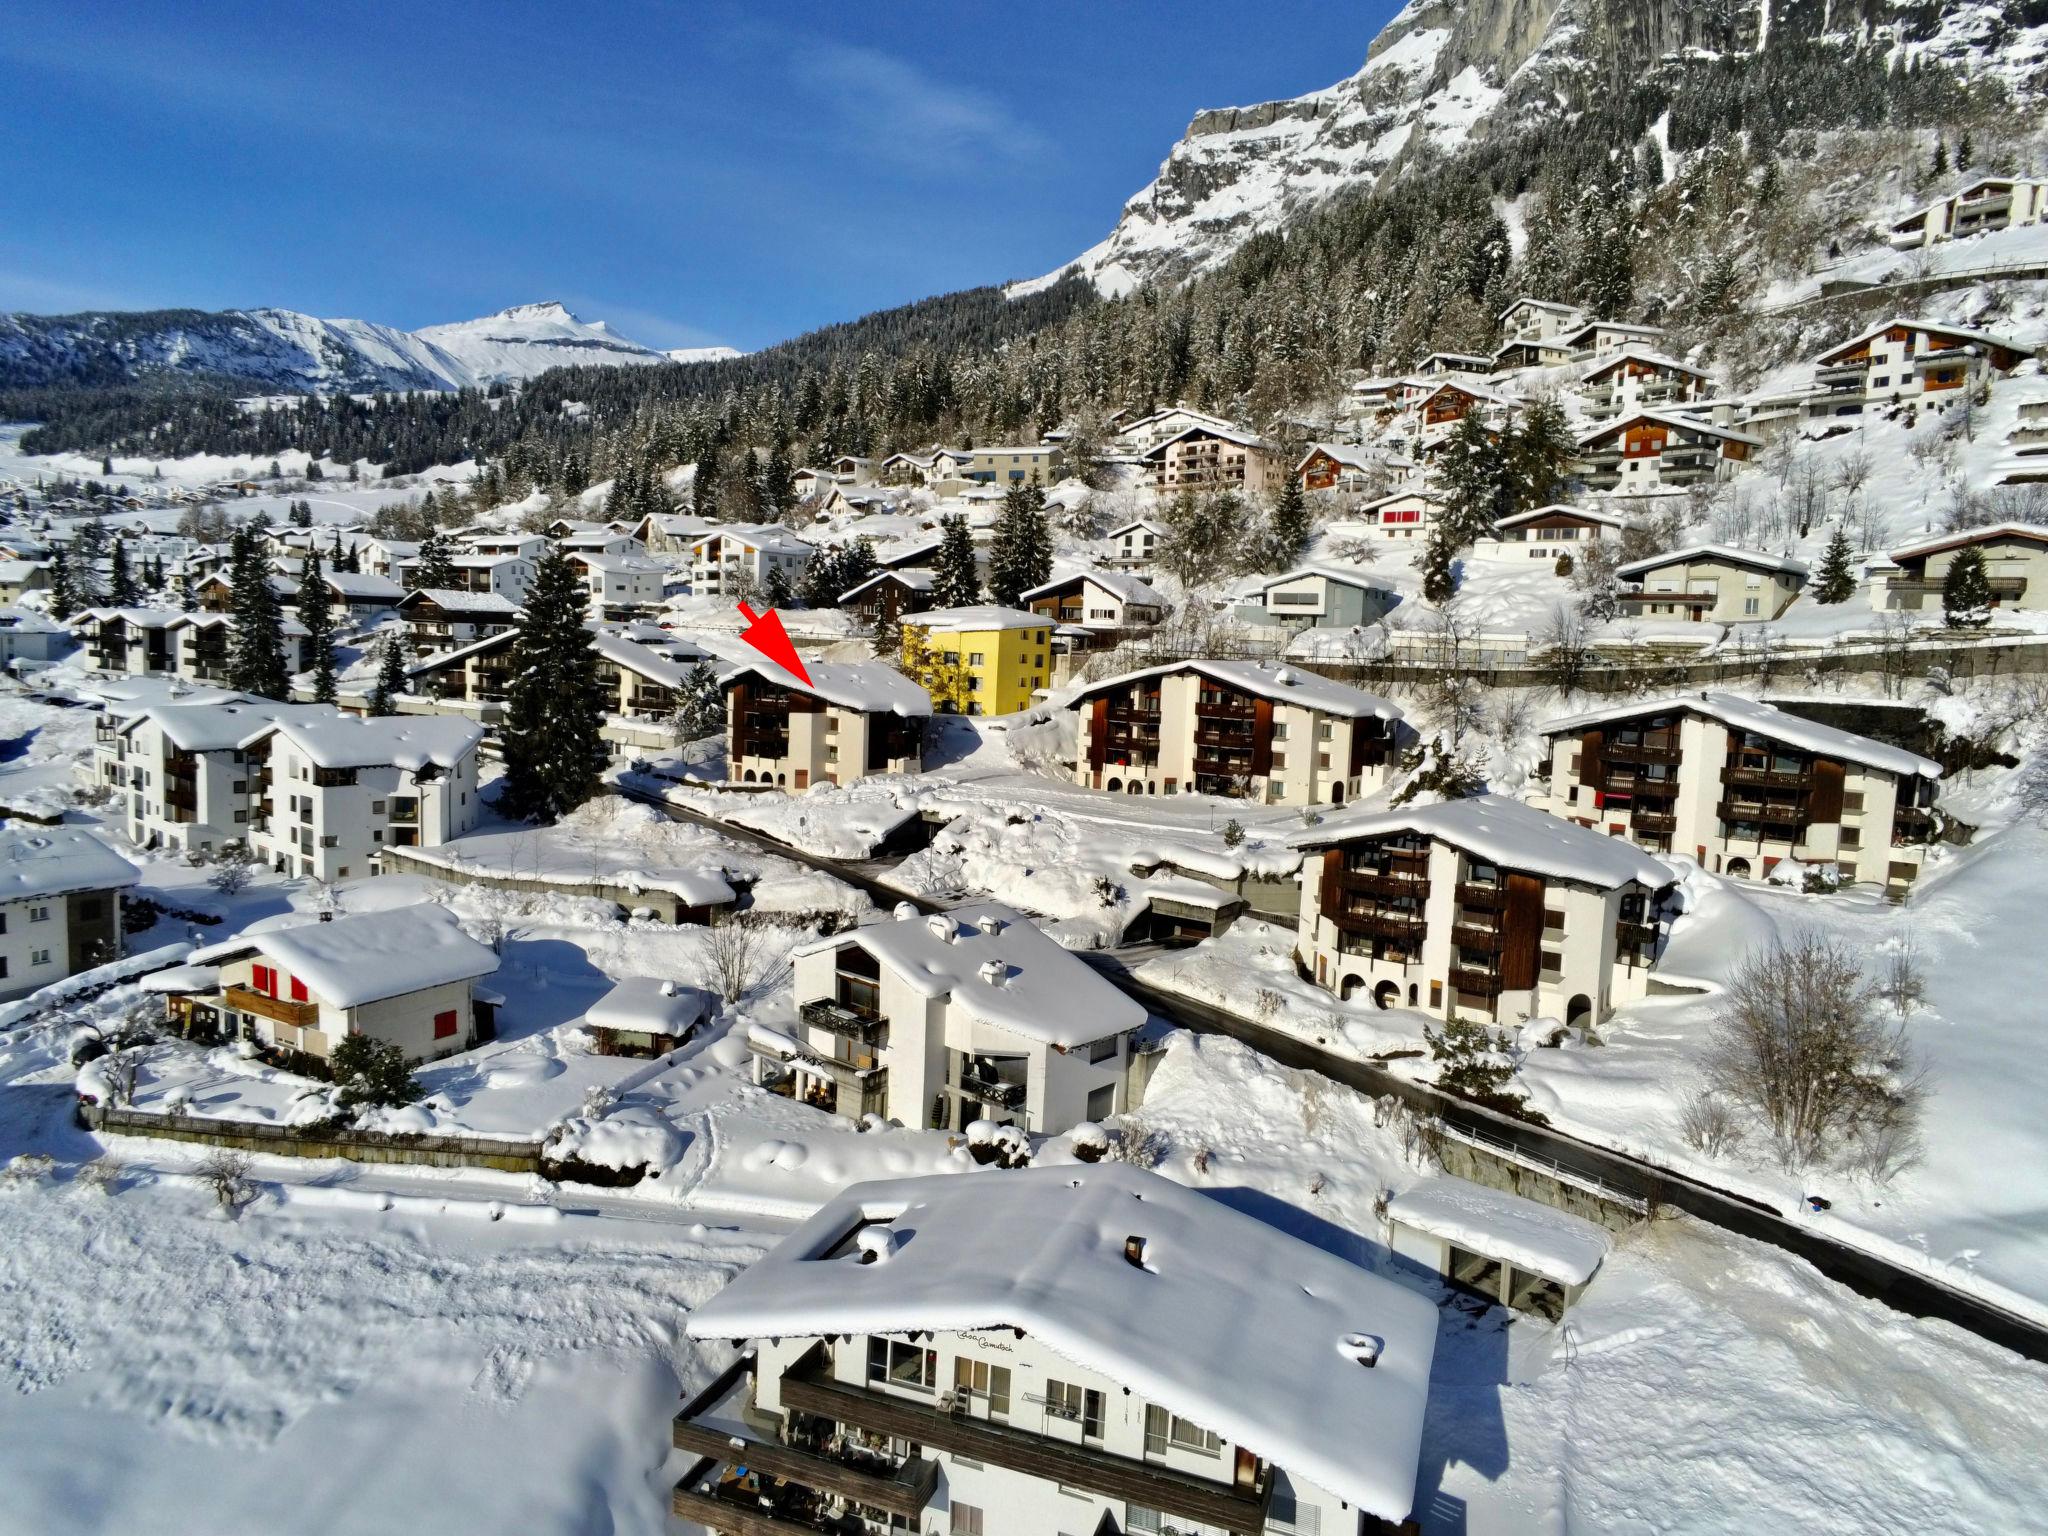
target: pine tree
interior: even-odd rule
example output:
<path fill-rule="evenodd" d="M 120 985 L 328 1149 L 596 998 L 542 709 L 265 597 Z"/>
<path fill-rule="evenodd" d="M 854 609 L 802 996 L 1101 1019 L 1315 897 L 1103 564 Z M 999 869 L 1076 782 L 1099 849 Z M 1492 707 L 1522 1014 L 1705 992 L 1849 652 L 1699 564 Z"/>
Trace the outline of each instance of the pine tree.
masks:
<path fill-rule="evenodd" d="M 252 523 L 237 530 L 232 541 L 231 578 L 231 608 L 235 621 L 229 664 L 229 686 L 237 690 L 276 700 L 287 699 L 289 683 L 284 652 L 281 603 L 270 579 L 269 562 L 260 533 Z"/>
<path fill-rule="evenodd" d="M 1495 503 L 1508 509 L 1499 515 L 1509 515 L 1554 503 L 1565 489 L 1569 469 L 1577 454 L 1577 444 L 1564 411 L 1554 400 L 1538 399 L 1529 404 L 1506 434 L 1502 449 L 1505 492 Z"/>
<path fill-rule="evenodd" d="M 726 696 L 709 662 L 699 662 L 684 678 L 676 691 L 677 703 L 672 722 L 679 741 L 686 743 L 722 734 L 727 722 Z"/>
<path fill-rule="evenodd" d="M 420 547 L 414 581 L 417 588 L 431 590 L 447 590 L 456 586 L 456 577 L 447 541 L 437 528 L 429 532 Z"/>
<path fill-rule="evenodd" d="M 313 678 L 314 700 L 319 703 L 334 704 L 337 699 L 335 659 L 333 645 L 334 626 L 329 591 L 318 551 L 309 551 L 302 561 L 300 575 L 299 620 L 307 632 L 305 645 Z"/>
<path fill-rule="evenodd" d="M 1446 504 L 1437 526 L 1444 531 L 1451 554 L 1468 547 L 1474 540 L 1490 536 L 1497 520 L 1515 510 L 1511 476 L 1504 449 L 1474 411 L 1466 413 L 1445 442 L 1439 456 L 1439 471 Z"/>
<path fill-rule="evenodd" d="M 1269 516 L 1270 555 L 1269 564 L 1274 569 L 1284 569 L 1293 565 L 1306 545 L 1312 529 L 1311 514 L 1299 476 L 1289 473 L 1273 503 Z"/>
<path fill-rule="evenodd" d="M 1948 153 L 1945 143 L 1938 138 L 1935 147 L 1931 167 L 1932 175 L 1939 176 L 1946 174 L 1949 167 Z"/>
<path fill-rule="evenodd" d="M 981 601 L 981 585 L 974 548 L 965 518 L 957 513 L 940 517 L 941 544 L 934 565 L 933 601 L 935 606 L 942 609 L 971 606 Z"/>
<path fill-rule="evenodd" d="M 137 603 L 139 595 L 135 580 L 129 566 L 124 541 L 118 537 L 113 540 L 111 555 L 111 572 L 108 595 L 110 604 L 116 607 L 131 607 Z"/>
<path fill-rule="evenodd" d="M 796 605 L 798 596 L 783 568 L 778 565 L 771 570 L 763 588 L 763 600 L 770 608 L 791 607 Z"/>
<path fill-rule="evenodd" d="M 1983 552 L 1975 547 L 1966 547 L 1957 553 L 1951 561 L 1944 579 L 1942 596 L 1945 623 L 1949 628 L 1981 627 L 1989 623 L 1992 598 Z"/>
<path fill-rule="evenodd" d="M 1420 562 L 1423 578 L 1422 592 L 1426 600 L 1439 607 L 1450 601 L 1457 591 L 1453 562 L 1456 546 L 1455 538 L 1446 522 L 1440 519 L 1430 528 Z"/>
<path fill-rule="evenodd" d="M 1813 582 L 1815 602 L 1826 605 L 1838 604 L 1848 599 L 1854 592 L 1857 578 L 1853 565 L 1851 548 L 1843 531 L 1838 526 L 1824 553 Z"/>
<path fill-rule="evenodd" d="M 1006 493 L 1003 510 L 995 529 L 991 554 L 989 585 L 992 601 L 1006 607 L 1016 607 L 1023 593 L 1045 582 L 1051 574 L 1052 540 L 1046 516 L 1044 492 L 1036 486 L 1019 486 Z"/>
<path fill-rule="evenodd" d="M 501 803 L 509 815 L 548 820 L 574 809 L 597 791 L 607 754 L 601 736 L 605 715 L 591 635 L 584 622 L 586 591 L 573 566 L 557 551 L 540 560 L 512 648 L 512 678 L 503 733 L 505 770 Z"/>
<path fill-rule="evenodd" d="M 368 704 L 369 715 L 376 717 L 386 717 L 396 714 L 396 698 L 407 689 L 403 650 L 396 636 L 388 631 L 379 641 L 379 669 Z"/>
<path fill-rule="evenodd" d="M 48 611 L 51 617 L 59 622 L 69 621 L 81 608 L 71 577 L 70 564 L 66 550 L 58 549 L 53 554 L 50 570 Z"/>
<path fill-rule="evenodd" d="M 1975 159 L 1972 135 L 1966 127 L 1960 135 L 1955 154 L 1955 166 L 1958 172 L 1967 172 Z"/>

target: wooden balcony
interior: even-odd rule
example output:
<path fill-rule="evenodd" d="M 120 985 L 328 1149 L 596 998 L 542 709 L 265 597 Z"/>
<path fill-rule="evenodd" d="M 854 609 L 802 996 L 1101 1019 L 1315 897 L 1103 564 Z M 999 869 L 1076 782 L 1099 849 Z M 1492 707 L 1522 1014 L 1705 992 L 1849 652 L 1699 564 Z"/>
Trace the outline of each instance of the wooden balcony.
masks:
<path fill-rule="evenodd" d="M 1339 876 L 1339 888 L 1343 890 L 1413 898 L 1418 903 L 1427 901 L 1431 884 L 1425 875 L 1410 876 L 1392 869 L 1344 869 Z"/>
<path fill-rule="evenodd" d="M 1668 744 L 1609 740 L 1603 743 L 1601 751 L 1603 757 L 1610 761 L 1622 761 L 1646 763 L 1675 764 L 1681 761 L 1682 751 L 1677 744 Z"/>
<path fill-rule="evenodd" d="M 803 1024 L 841 1036 L 869 1041 L 878 1033 L 888 1029 L 888 1020 L 833 1000 L 822 999 L 799 1004 L 799 1015 Z"/>
<path fill-rule="evenodd" d="M 1466 967 L 1453 967 L 1450 972 L 1450 983 L 1460 991 L 1478 996 L 1497 997 L 1504 990 L 1498 974 Z"/>
<path fill-rule="evenodd" d="M 1461 882 L 1456 886 L 1456 898 L 1460 905 L 1476 911 L 1489 912 L 1500 911 L 1505 901 L 1505 887 Z"/>
<path fill-rule="evenodd" d="M 1675 814 L 1653 812 L 1637 809 L 1632 814 L 1630 824 L 1633 829 L 1644 833 L 1667 836 L 1675 833 L 1677 821 Z"/>
<path fill-rule="evenodd" d="M 1730 785 L 1742 785 L 1763 788 L 1805 789 L 1810 781 L 1807 771 L 1784 771 L 1733 763 L 1729 763 L 1723 768 L 1722 783 Z"/>
<path fill-rule="evenodd" d="M 239 985 L 224 988 L 222 996 L 225 1007 L 301 1028 L 317 1028 L 319 1023 L 319 1007 L 313 1002 L 295 1002 L 273 998 Z"/>
<path fill-rule="evenodd" d="M 1460 948 L 1483 953 L 1499 954 L 1505 943 L 1503 932 L 1497 928 L 1459 921 L 1453 928 L 1453 941 Z"/>
<path fill-rule="evenodd" d="M 1335 927 L 1344 932 L 1373 935 L 1392 939 L 1418 947 L 1425 936 L 1425 922 L 1418 914 L 1413 916 L 1382 910 L 1353 910 L 1345 907 L 1327 915 Z"/>
<path fill-rule="evenodd" d="M 819 1345 L 785 1376 L 780 1389 L 784 1406 L 857 1427 L 1139 1505 L 1182 1519 L 1245 1533 L 1262 1532 L 1272 1484 L 1262 1465 L 1258 1479 L 1249 1489 L 1198 1478 L 1170 1468 L 1014 1426 L 990 1422 L 831 1378 L 823 1345 Z"/>
<path fill-rule="evenodd" d="M 1254 702 L 1249 698 L 1230 696 L 1220 697 L 1198 698 L 1195 709 L 1198 719 L 1253 719 L 1255 712 Z"/>
<path fill-rule="evenodd" d="M 908 1458 L 890 1472 L 769 1441 L 731 1434 L 729 1429 L 692 1422 L 685 1413 L 673 1420 L 672 1441 L 676 1448 L 695 1452 L 716 1462 L 732 1462 L 800 1484 L 820 1493 L 840 1496 L 915 1522 L 936 1490 L 937 1464 L 927 1457 Z M 686 1491 L 697 1501 L 718 1511 L 718 1520 L 691 1514 L 720 1530 L 733 1528 L 723 1523 L 728 1511 L 747 1506 L 696 1492 L 690 1479 L 676 1485 L 676 1514 L 688 1514 L 681 1503 Z M 773 1528 L 809 1529 L 813 1527 L 786 1522 Z"/>
<path fill-rule="evenodd" d="M 1803 806 L 1796 804 L 1776 804 L 1764 802 L 1747 802 L 1725 799 L 1717 805 L 1717 814 L 1723 822 L 1746 823 L 1791 829 L 1793 835 L 1789 840 L 1795 841 L 1808 822 Z"/>

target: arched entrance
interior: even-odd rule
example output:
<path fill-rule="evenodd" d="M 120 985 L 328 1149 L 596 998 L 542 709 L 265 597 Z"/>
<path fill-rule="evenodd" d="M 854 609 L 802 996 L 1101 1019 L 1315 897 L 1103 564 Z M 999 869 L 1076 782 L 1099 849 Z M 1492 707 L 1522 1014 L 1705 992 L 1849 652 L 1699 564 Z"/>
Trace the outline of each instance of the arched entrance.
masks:
<path fill-rule="evenodd" d="M 1331 797 L 1331 803 L 1335 806 L 1340 806 L 1344 803 L 1345 787 L 1342 781 L 1332 784 Z"/>
<path fill-rule="evenodd" d="M 1749 878 L 1751 874 L 1751 864 L 1747 858 L 1738 857 L 1728 859 L 1724 868 L 1724 873 L 1733 878 Z"/>
<path fill-rule="evenodd" d="M 1376 1006 L 1383 1010 L 1390 1009 L 1398 1003 L 1400 995 L 1399 985 L 1390 980 L 1383 980 L 1374 988 L 1373 997 Z"/>
<path fill-rule="evenodd" d="M 1107 792 L 1114 793 L 1121 792 L 1123 782 L 1117 777 L 1110 777 L 1104 786 Z"/>
<path fill-rule="evenodd" d="M 1582 1029 L 1592 1022 L 1593 1005 L 1589 997 L 1584 994 L 1575 994 L 1568 1002 L 1565 1021 L 1568 1027 L 1574 1029 Z"/>

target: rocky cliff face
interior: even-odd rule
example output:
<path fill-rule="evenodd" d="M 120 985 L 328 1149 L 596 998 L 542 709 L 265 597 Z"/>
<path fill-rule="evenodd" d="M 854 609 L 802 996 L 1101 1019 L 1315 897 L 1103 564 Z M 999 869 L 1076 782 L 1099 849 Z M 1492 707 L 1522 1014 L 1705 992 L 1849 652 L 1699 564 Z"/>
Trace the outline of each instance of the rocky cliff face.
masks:
<path fill-rule="evenodd" d="M 1060 272 L 1077 270 L 1109 295 L 1215 263 L 1251 234 L 1342 191 L 1375 185 L 1424 152 L 1450 152 L 1477 136 L 1515 129 L 1604 84 L 1623 85 L 1669 57 L 1752 53 L 1791 36 L 1881 43 L 1907 54 L 1999 70 L 2018 88 L 2037 86 L 2048 51 L 2048 25 L 2033 23 L 2033 9 L 2001 0 L 1411 0 L 1372 43 L 1362 69 L 1334 86 L 1296 99 L 1198 112 L 1152 183 L 1128 202 L 1112 234 Z M 1025 292 L 1060 274 L 1012 290 Z"/>

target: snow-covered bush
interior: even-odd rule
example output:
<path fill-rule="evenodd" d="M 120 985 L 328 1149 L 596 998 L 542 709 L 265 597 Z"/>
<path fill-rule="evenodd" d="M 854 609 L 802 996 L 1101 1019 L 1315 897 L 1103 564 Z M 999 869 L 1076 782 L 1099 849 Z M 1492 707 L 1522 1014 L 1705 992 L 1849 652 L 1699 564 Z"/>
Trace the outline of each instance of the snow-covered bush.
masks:
<path fill-rule="evenodd" d="M 1709 1089 L 1699 1088 L 1689 1094 L 1681 1105 L 1679 1127 L 1681 1136 L 1688 1146 L 1708 1157 L 1719 1158 L 1740 1144 L 1743 1134 L 1734 1106 L 1728 1098 Z"/>
<path fill-rule="evenodd" d="M 125 1172 L 125 1165 L 111 1154 L 104 1154 L 79 1166 L 74 1176 L 74 1182 L 85 1191 L 102 1195 L 111 1194 Z"/>
<path fill-rule="evenodd" d="M 365 1035 L 351 1034 L 336 1043 L 329 1061 L 338 1091 L 336 1101 L 341 1110 L 409 1105 L 421 1097 L 421 1089 L 411 1073 L 402 1049 L 394 1043 L 377 1041 Z"/>
<path fill-rule="evenodd" d="M 54 1166 L 53 1159 L 46 1154 L 29 1153 L 19 1155 L 10 1160 L 4 1169 L 0 1169 L 0 1189 L 17 1190 L 41 1184 L 49 1178 Z"/>
<path fill-rule="evenodd" d="M 1109 1160 L 1149 1170 L 1157 1168 L 1172 1151 L 1171 1141 L 1163 1132 L 1156 1129 L 1128 1124 L 1107 1151 Z"/>
<path fill-rule="evenodd" d="M 1073 1155 L 1079 1160 L 1086 1162 L 1099 1162 L 1110 1152 L 1111 1140 L 1104 1128 L 1091 1122 L 1084 1122 L 1071 1129 L 1068 1138 Z"/>
<path fill-rule="evenodd" d="M 215 1149 L 197 1169 L 198 1177 L 214 1196 L 220 1208 L 232 1215 L 253 1198 L 255 1192 L 248 1178 L 252 1160 L 246 1152 L 224 1147 Z"/>

